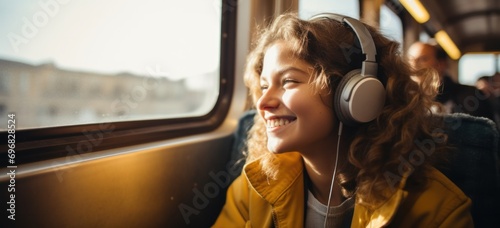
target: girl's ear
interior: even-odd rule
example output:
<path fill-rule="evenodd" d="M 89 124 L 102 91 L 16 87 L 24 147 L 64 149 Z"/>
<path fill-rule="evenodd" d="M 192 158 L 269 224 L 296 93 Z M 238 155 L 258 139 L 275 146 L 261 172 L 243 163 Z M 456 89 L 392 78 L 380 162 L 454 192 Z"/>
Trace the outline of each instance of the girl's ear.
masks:
<path fill-rule="evenodd" d="M 311 84 L 309 85 L 316 88 L 313 88 L 319 90 L 316 92 L 320 98 L 322 102 L 325 106 L 330 107 L 333 111 L 334 107 L 333 101 L 334 99 L 334 93 L 330 86 L 317 89 L 318 86 L 313 85 L 315 84 Z"/>

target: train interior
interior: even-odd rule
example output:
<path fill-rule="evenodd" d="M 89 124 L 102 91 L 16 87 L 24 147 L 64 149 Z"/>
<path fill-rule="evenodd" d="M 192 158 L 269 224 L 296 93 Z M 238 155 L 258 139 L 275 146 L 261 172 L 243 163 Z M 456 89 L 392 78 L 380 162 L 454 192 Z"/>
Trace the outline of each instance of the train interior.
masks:
<path fill-rule="evenodd" d="M 208 227 L 215 221 L 225 201 L 225 192 L 233 179 L 240 174 L 244 161 L 244 150 L 247 131 L 253 122 L 253 112 L 242 77 L 245 63 L 257 26 L 267 22 L 280 13 L 297 10 L 308 2 L 295 0 L 257 0 L 247 1 L 225 0 L 216 5 L 221 13 L 222 32 L 220 81 L 217 100 L 212 111 L 198 118 L 190 119 L 176 118 L 162 122 L 132 120 L 119 123 L 84 124 L 45 128 L 41 127 L 17 131 L 16 165 L 7 163 L 8 154 L 2 150 L 2 173 L 0 179 L 3 203 L 2 228 L 14 225 L 18 227 Z M 492 0 L 463 1 L 457 0 L 420 0 L 427 9 L 430 17 L 425 23 L 418 23 L 399 0 L 377 1 L 359 0 L 359 17 L 376 25 L 382 16 L 379 9 L 383 6 L 391 10 L 402 22 L 403 51 L 423 34 L 431 36 L 444 29 L 454 41 L 461 55 L 469 53 L 500 53 L 500 1 Z M 478 227 L 498 221 L 500 182 L 498 156 L 498 131 L 493 121 L 459 115 L 449 116 L 446 129 L 458 152 L 452 159 L 454 166 L 445 173 L 471 197 L 475 203 L 473 208 Z M 450 63 L 451 72 L 458 76 L 458 60 Z M 7 190 L 15 186 L 15 197 Z M 15 220 L 8 219 L 13 213 L 8 209 L 14 209 Z M 0 135 L 7 137 L 7 130 Z M 2 148 L 9 146 L 2 141 Z M 193 60 L 194 67 L 199 63 Z M 24 121 L 20 116 L 18 122 Z"/>

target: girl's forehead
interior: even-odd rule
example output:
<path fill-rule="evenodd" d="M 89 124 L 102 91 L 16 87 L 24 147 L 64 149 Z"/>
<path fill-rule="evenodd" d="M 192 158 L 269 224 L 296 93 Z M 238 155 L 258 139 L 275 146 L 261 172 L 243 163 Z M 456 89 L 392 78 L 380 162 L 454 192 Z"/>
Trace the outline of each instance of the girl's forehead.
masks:
<path fill-rule="evenodd" d="M 299 71 L 303 71 L 309 75 L 313 73 L 313 66 L 304 60 L 297 57 L 286 43 L 280 42 L 272 45 L 266 50 L 262 62 L 262 71 L 260 76 L 267 76 L 271 75 L 275 73 L 279 73 L 287 69 L 295 69 Z"/>

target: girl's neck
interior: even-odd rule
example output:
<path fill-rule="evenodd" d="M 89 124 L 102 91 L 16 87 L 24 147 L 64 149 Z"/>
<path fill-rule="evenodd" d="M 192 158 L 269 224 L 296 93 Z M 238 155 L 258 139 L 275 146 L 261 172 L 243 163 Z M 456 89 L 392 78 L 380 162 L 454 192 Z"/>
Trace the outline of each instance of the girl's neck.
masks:
<path fill-rule="evenodd" d="M 317 200 L 326 205 L 328 204 L 329 195 L 331 186 L 332 178 L 334 171 L 335 157 L 336 159 L 335 153 L 331 153 L 327 156 L 324 154 L 317 156 L 303 156 L 305 166 L 309 180 L 309 184 L 308 189 L 310 190 Z M 343 202 L 344 197 L 342 195 L 341 191 L 341 187 L 336 183 L 340 180 L 336 177 L 334 182 L 330 204 L 332 206 L 336 206 Z M 338 175 L 338 169 L 343 165 L 346 160 L 345 153 L 341 152 L 338 157 L 339 161 L 337 166 L 337 170 L 336 174 Z"/>
<path fill-rule="evenodd" d="M 343 167 L 348 161 L 348 154 L 349 146 L 353 139 L 352 137 L 355 130 L 354 128 L 343 128 L 341 135 L 337 133 L 338 129 L 335 129 L 330 136 L 321 141 L 307 147 L 302 155 L 307 173 L 310 181 L 308 188 L 319 202 L 327 205 L 330 194 L 330 190 L 332 182 L 332 178 L 335 168 L 337 171 L 333 186 L 330 204 L 332 206 L 340 205 L 344 199 L 339 182 L 338 176 L 340 167 Z M 338 157 L 338 165 L 335 167 L 336 160 Z"/>

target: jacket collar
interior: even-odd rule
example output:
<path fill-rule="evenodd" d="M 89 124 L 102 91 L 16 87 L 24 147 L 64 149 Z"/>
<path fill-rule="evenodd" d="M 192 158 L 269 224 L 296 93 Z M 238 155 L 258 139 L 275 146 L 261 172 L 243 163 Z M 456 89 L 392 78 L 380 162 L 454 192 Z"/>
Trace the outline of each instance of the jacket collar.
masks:
<path fill-rule="evenodd" d="M 375 228 L 376 227 L 385 227 L 391 222 L 400 206 L 404 201 L 408 195 L 408 192 L 404 189 L 408 175 L 404 174 L 401 178 L 398 186 L 394 191 L 390 193 L 391 195 L 387 200 L 381 203 L 376 207 L 374 209 L 370 209 L 362 204 L 356 202 L 355 209 L 353 219 L 353 223 L 357 224 L 363 227 Z M 354 219 L 358 219 L 358 221 L 354 221 Z"/>
<path fill-rule="evenodd" d="M 296 152 L 290 152 L 276 155 L 279 163 L 279 172 L 276 180 L 269 179 L 262 171 L 262 167 L 259 160 L 254 161 L 246 165 L 244 169 L 245 174 L 250 184 L 260 196 L 272 205 L 287 191 L 293 186 L 298 187 L 293 185 L 299 185 L 304 188 L 303 171 L 304 169 L 301 155 Z M 403 175 L 396 190 L 386 201 L 381 203 L 374 209 L 370 209 L 363 205 L 356 202 L 352 224 L 357 224 L 366 227 L 383 227 L 390 223 L 396 213 L 397 210 L 408 194 L 404 189 L 407 178 L 407 175 Z"/>
<path fill-rule="evenodd" d="M 303 164 L 301 155 L 295 151 L 282 154 L 276 154 L 277 158 L 276 161 L 279 162 L 279 171 L 276 180 L 269 179 L 262 171 L 262 167 L 259 160 L 253 161 L 245 166 L 244 171 L 250 184 L 260 196 L 271 204 L 275 203 L 279 197 L 295 184 L 301 184 L 303 188 Z"/>

